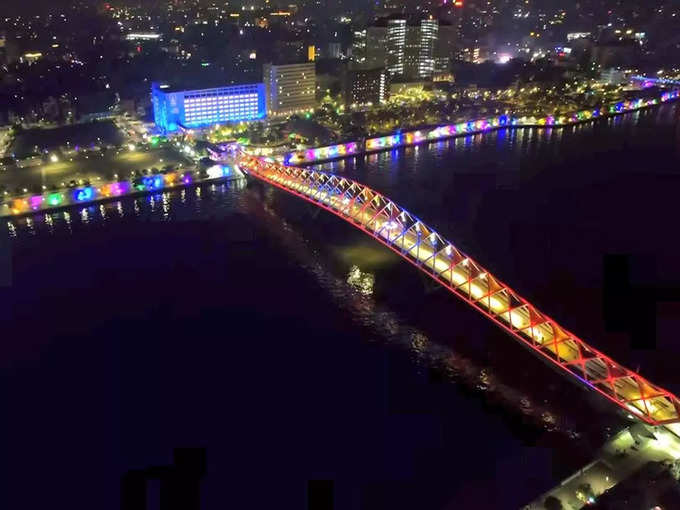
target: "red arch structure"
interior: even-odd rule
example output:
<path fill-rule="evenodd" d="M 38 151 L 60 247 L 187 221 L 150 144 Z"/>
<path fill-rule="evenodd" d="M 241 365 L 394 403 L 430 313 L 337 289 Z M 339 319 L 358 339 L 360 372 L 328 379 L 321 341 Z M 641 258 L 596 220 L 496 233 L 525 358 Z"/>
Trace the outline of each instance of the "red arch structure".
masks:
<path fill-rule="evenodd" d="M 680 399 L 668 391 L 653 384 L 635 372 L 624 367 L 582 340 L 542 312 L 416 217 L 383 195 L 362 184 L 336 175 L 285 165 L 242 154 L 238 157 L 240 169 L 249 174 L 312 203 L 336 215 L 372 237 L 402 257 L 508 332 L 517 340 L 547 359 L 566 374 L 577 379 L 644 422 L 654 425 L 666 425 L 680 422 Z"/>

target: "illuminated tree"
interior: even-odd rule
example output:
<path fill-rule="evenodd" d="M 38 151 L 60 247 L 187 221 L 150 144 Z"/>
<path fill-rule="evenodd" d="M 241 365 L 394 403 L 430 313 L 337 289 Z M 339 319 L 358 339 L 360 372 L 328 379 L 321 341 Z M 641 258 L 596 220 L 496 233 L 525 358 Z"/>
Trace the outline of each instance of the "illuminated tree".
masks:
<path fill-rule="evenodd" d="M 586 503 L 594 501 L 595 497 L 594 491 L 589 483 L 583 483 L 578 486 L 576 490 L 576 495 L 577 499 Z"/>

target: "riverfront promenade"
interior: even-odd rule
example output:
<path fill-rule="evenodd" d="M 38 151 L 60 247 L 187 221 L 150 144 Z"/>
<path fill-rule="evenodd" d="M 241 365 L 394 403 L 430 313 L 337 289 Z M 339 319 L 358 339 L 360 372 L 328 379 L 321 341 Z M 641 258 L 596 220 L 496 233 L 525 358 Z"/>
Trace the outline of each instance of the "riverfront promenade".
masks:
<path fill-rule="evenodd" d="M 680 439 L 664 427 L 649 428 L 655 439 L 638 436 L 638 445 L 635 439 L 635 426 L 622 430 L 604 445 L 595 460 L 565 480 L 561 484 L 542 495 L 526 506 L 523 510 L 545 510 L 543 503 L 547 497 L 552 496 L 558 498 L 562 503 L 565 510 L 580 509 L 585 504 L 576 497 L 577 488 L 583 484 L 588 484 L 592 487 L 594 494 L 598 496 L 627 478 L 641 468 L 648 462 L 671 461 L 680 459 Z"/>

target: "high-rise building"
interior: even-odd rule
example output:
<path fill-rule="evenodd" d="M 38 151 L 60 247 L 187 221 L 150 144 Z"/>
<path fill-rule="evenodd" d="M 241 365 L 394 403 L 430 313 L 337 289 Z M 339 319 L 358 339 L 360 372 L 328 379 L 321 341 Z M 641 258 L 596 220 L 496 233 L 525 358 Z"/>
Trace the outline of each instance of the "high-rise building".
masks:
<path fill-rule="evenodd" d="M 434 59 L 434 73 L 450 72 L 451 64 L 452 57 L 456 54 L 459 41 L 459 32 L 456 26 L 440 19 L 438 28 L 437 39 L 435 44 Z"/>
<path fill-rule="evenodd" d="M 328 45 L 328 58 L 330 58 L 337 59 L 341 57 L 341 44 L 338 42 L 330 42 Z"/>
<path fill-rule="evenodd" d="M 352 44 L 351 51 L 351 60 L 353 64 L 362 65 L 366 63 L 367 53 L 367 30 L 367 29 L 354 31 Z"/>
<path fill-rule="evenodd" d="M 420 26 L 419 56 L 418 63 L 418 69 L 417 73 L 420 78 L 427 78 L 432 76 L 435 68 L 435 51 L 438 39 L 439 27 L 439 23 L 435 18 L 421 19 Z"/>
<path fill-rule="evenodd" d="M 267 111 L 271 115 L 290 114 L 312 109 L 316 106 L 315 94 L 316 90 L 316 84 L 315 63 L 309 62 L 305 63 L 281 65 L 265 64 L 263 71 Z"/>
<path fill-rule="evenodd" d="M 450 28 L 444 29 L 445 42 L 440 43 L 440 32 L 444 26 L 448 27 L 447 23 L 442 23 L 431 15 L 411 17 L 399 14 L 395 14 L 385 18 L 377 20 L 375 24 L 366 29 L 366 55 L 365 66 L 370 68 L 385 67 L 391 76 L 398 76 L 410 79 L 427 79 L 431 77 L 437 68 L 438 59 L 441 60 L 440 65 L 448 68 L 448 60 L 453 52 L 450 44 L 452 37 Z"/>
<path fill-rule="evenodd" d="M 343 84 L 345 100 L 345 104 L 349 106 L 376 105 L 385 102 L 389 91 L 388 74 L 383 67 L 375 69 L 352 69 L 345 71 Z"/>
<path fill-rule="evenodd" d="M 407 22 L 405 18 L 394 18 L 388 20 L 387 25 L 386 44 L 386 68 L 391 75 L 404 75 L 405 48 L 406 44 Z"/>
<path fill-rule="evenodd" d="M 173 132 L 180 128 L 195 128 L 222 123 L 261 119 L 266 116 L 265 101 L 265 89 L 264 84 L 260 83 L 194 90 L 176 90 L 167 85 L 152 83 L 152 96 L 155 124 L 164 133 Z"/>
<path fill-rule="evenodd" d="M 386 66 L 387 58 L 387 53 L 386 49 L 387 41 L 387 28 L 386 24 L 377 24 L 366 28 L 366 55 L 365 66 L 368 68 L 377 68 Z"/>

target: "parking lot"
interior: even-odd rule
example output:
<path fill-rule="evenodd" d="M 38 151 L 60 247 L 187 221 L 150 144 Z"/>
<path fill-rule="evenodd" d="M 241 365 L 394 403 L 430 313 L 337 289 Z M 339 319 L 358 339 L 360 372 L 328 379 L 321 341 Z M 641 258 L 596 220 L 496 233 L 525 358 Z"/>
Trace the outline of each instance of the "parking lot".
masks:
<path fill-rule="evenodd" d="M 24 189 L 37 192 L 44 186 L 48 189 L 53 186 L 60 187 L 72 180 L 88 180 L 93 183 L 115 179 L 116 174 L 120 177 L 127 176 L 133 171 L 155 168 L 160 169 L 167 165 L 174 167 L 185 167 L 192 166 L 192 162 L 181 155 L 171 146 L 152 149 L 139 149 L 132 151 L 128 149 L 82 153 L 64 157 L 55 162 L 49 162 L 38 165 L 21 168 L 14 166 L 7 167 L 0 169 L 0 186 L 11 193 L 20 192 Z"/>

